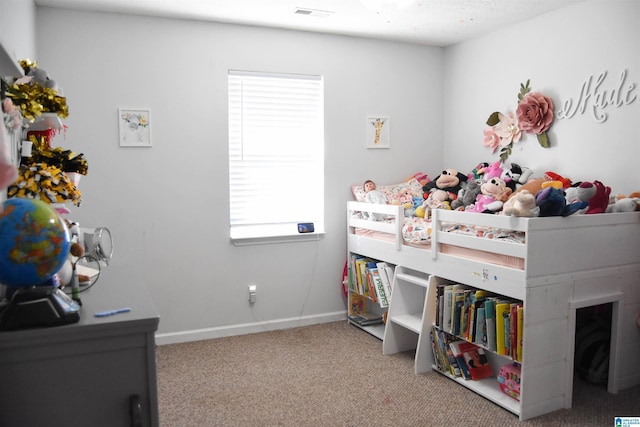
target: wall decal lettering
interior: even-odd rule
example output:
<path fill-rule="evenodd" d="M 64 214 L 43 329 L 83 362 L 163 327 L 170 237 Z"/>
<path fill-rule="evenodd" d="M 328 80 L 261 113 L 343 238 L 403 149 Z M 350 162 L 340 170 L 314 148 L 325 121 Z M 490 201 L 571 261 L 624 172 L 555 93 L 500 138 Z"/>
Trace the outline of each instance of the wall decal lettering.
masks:
<path fill-rule="evenodd" d="M 556 119 L 573 118 L 577 113 L 583 114 L 589 110 L 596 122 L 603 123 L 607 120 L 608 114 L 605 110 L 609 107 L 620 107 L 624 105 L 629 105 L 640 100 L 637 90 L 637 83 L 627 83 L 627 70 L 623 70 L 617 82 L 611 83 L 605 81 L 608 74 L 607 70 L 597 76 L 593 75 L 589 76 L 583 83 L 580 90 L 580 93 L 576 99 L 570 98 L 561 103 L 560 107 L 556 114 Z"/>

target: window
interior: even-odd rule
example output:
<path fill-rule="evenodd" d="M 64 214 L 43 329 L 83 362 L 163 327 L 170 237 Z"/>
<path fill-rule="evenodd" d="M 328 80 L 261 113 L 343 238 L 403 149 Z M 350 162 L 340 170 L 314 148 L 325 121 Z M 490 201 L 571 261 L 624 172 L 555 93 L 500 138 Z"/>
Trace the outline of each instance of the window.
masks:
<path fill-rule="evenodd" d="M 230 235 L 232 240 L 269 238 L 287 236 L 305 236 L 309 238 L 310 234 L 299 234 L 298 223 L 314 223 L 315 237 L 324 231 L 324 99 L 323 80 L 321 76 L 274 74 L 230 70 L 228 76 L 229 106 Z"/>

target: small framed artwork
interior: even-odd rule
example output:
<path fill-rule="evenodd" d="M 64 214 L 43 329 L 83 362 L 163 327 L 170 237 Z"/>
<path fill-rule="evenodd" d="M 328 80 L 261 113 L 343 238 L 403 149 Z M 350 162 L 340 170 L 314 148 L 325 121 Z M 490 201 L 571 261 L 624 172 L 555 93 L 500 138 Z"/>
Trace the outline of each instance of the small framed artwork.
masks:
<path fill-rule="evenodd" d="M 150 127 L 151 122 L 149 109 L 137 109 L 119 108 L 118 111 L 119 138 L 121 147 L 152 147 Z"/>
<path fill-rule="evenodd" d="M 367 140 L 367 148 L 390 148 L 390 141 L 389 137 L 390 133 L 390 121 L 389 117 L 375 116 L 367 117 L 367 134 L 366 132 Z"/>

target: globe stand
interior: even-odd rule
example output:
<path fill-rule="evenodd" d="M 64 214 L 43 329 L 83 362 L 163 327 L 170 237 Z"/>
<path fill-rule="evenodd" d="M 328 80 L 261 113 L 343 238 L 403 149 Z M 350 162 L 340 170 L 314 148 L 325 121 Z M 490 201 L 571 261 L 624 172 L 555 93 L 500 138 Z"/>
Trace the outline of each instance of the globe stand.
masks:
<path fill-rule="evenodd" d="M 10 330 L 34 327 L 43 327 L 63 325 L 78 322 L 80 318 L 80 305 L 55 286 L 35 286 L 16 290 L 11 299 L 0 315 L 0 330 Z"/>

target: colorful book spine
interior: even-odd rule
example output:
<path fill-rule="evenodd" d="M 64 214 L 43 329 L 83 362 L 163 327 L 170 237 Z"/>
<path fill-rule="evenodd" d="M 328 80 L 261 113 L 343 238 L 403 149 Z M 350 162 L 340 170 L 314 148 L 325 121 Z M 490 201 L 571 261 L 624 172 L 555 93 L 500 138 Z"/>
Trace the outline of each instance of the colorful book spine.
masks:
<path fill-rule="evenodd" d="M 510 322 L 510 326 L 509 330 L 510 334 L 510 338 L 509 342 L 510 346 L 509 348 L 512 359 L 516 360 L 517 356 L 517 308 L 519 305 L 519 303 L 512 303 L 510 307 L 510 316 L 509 318 Z"/>
<path fill-rule="evenodd" d="M 497 302 L 495 306 L 496 308 L 495 312 L 496 334 L 496 353 L 502 355 L 507 355 L 508 353 L 505 349 L 506 340 L 505 333 L 505 317 L 508 317 L 509 313 L 510 305 L 509 303 L 501 302 Z"/>
<path fill-rule="evenodd" d="M 457 292 L 454 296 L 455 300 L 453 308 L 453 318 L 452 320 L 453 324 L 451 332 L 455 335 L 461 335 L 461 320 L 464 302 L 464 294 L 461 292 Z"/>
<path fill-rule="evenodd" d="M 475 331 L 475 343 L 484 347 L 488 348 L 488 344 L 486 322 L 485 307 L 480 307 L 477 311 L 477 315 Z"/>
<path fill-rule="evenodd" d="M 443 318 L 444 296 L 444 285 L 438 285 L 436 289 L 436 295 L 437 313 L 435 322 L 437 327 L 441 328 L 443 324 Z"/>
<path fill-rule="evenodd" d="M 458 340 L 459 341 L 453 341 L 449 343 L 451 349 L 460 369 L 462 376 L 466 379 L 472 379 L 471 375 L 470 373 L 462 351 L 461 350 L 460 346 L 466 342 Z"/>
<path fill-rule="evenodd" d="M 469 289 L 463 292 L 464 298 L 464 303 L 461 310 L 460 315 L 460 331 L 459 335 L 464 338 L 468 339 L 471 329 L 471 324 L 472 320 L 470 317 L 470 312 L 472 309 L 472 293 L 473 291 Z"/>
<path fill-rule="evenodd" d="M 452 317 L 451 313 L 453 297 L 453 287 L 450 285 L 445 286 L 444 293 L 443 316 L 442 329 L 450 333 L 452 327 L 451 321 Z"/>
<path fill-rule="evenodd" d="M 380 306 L 384 308 L 388 307 L 388 301 L 385 290 L 384 285 L 382 281 L 380 272 L 379 272 L 378 268 L 371 268 L 370 272 L 375 289 L 376 295 L 376 299 Z"/>
<path fill-rule="evenodd" d="M 495 303 L 495 299 L 487 299 L 485 302 L 486 333 L 487 337 L 487 347 L 491 352 L 497 352 L 496 333 L 496 322 Z"/>
<path fill-rule="evenodd" d="M 521 304 L 517 310 L 517 344 L 516 359 L 518 362 L 522 362 L 523 350 L 523 332 L 524 312 L 524 308 Z"/>
<path fill-rule="evenodd" d="M 349 315 L 355 315 L 363 313 L 366 311 L 366 300 L 364 296 L 358 293 L 351 292 L 349 295 Z"/>
<path fill-rule="evenodd" d="M 493 375 L 493 371 L 486 354 L 482 348 L 472 343 L 466 341 L 460 344 L 460 349 L 462 353 L 472 380 L 478 380 L 490 377 Z"/>
<path fill-rule="evenodd" d="M 391 280 L 392 282 L 393 277 L 390 278 L 388 274 L 388 265 L 384 262 L 379 262 L 376 264 L 379 276 L 382 281 L 387 302 L 390 302 L 392 290 Z"/>

